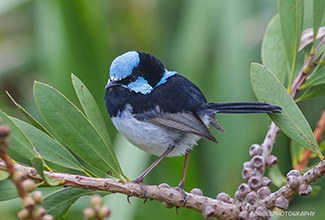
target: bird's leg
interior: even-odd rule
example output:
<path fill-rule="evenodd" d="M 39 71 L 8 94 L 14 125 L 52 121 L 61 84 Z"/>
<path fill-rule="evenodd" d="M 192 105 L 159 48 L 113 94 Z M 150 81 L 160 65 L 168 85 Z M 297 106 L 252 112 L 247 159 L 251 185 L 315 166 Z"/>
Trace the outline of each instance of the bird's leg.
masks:
<path fill-rule="evenodd" d="M 143 179 L 147 176 L 152 169 L 173 150 L 175 146 L 169 146 L 163 154 L 153 163 L 138 177 L 135 179 L 131 181 L 139 184 L 143 191 L 144 196 L 145 200 L 144 203 L 146 202 L 147 198 L 147 192 L 145 188 L 143 183 Z"/>
<path fill-rule="evenodd" d="M 177 188 L 179 189 L 182 194 L 185 201 L 183 205 L 184 206 L 186 205 L 187 201 L 187 195 L 183 188 L 184 188 L 185 181 L 185 177 L 187 168 L 189 155 L 190 151 L 190 150 L 189 148 L 186 152 L 184 165 L 183 170 L 182 177 L 180 182 Z"/>

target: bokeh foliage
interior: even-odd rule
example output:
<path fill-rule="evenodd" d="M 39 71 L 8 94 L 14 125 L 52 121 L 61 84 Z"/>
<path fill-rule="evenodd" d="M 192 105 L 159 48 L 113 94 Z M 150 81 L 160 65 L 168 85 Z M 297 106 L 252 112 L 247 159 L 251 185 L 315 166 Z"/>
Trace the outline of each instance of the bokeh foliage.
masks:
<path fill-rule="evenodd" d="M 32 87 L 34 80 L 48 83 L 56 88 L 77 104 L 77 98 L 71 86 L 70 76 L 72 72 L 85 83 L 95 98 L 104 116 L 117 156 L 126 175 L 131 178 L 137 177 L 151 161 L 157 159 L 132 147 L 118 134 L 107 116 L 104 101 L 104 90 L 108 77 L 108 68 L 113 58 L 129 50 L 150 52 L 162 60 L 167 69 L 177 71 L 197 84 L 210 101 L 252 101 L 256 99 L 251 88 L 249 76 L 250 62 L 255 61 L 261 63 L 261 43 L 268 23 L 277 12 L 277 1 L 271 0 L 262 1 L 258 0 L 209 0 L 203 1 L 185 0 L 99 0 L 95 1 L 81 0 L 1 0 L 0 5 L 0 96 L 1 108 L 12 115 L 22 118 L 3 90 L 8 90 L 12 96 L 40 121 L 42 120 L 32 97 Z M 248 149 L 251 144 L 262 142 L 270 122 L 266 115 L 219 115 L 218 120 L 227 132 L 223 134 L 213 130 L 220 144 L 211 143 L 205 140 L 201 140 L 190 156 L 185 188 L 188 192 L 193 187 L 201 188 L 206 196 L 215 197 L 219 192 L 223 191 L 233 195 L 241 181 L 242 162 L 249 159 Z M 202 219 L 201 214 L 190 210 L 180 209 L 178 217 L 173 210 L 168 210 L 161 204 L 155 201 L 142 205 L 140 199 L 131 199 L 131 206 L 127 203 L 124 195 L 107 196 L 107 203 L 112 209 L 112 219 Z M 184 158 L 167 158 L 144 180 L 151 184 L 159 184 L 163 182 L 176 186 L 180 180 Z M 307 198 L 295 197 L 290 206 L 290 210 L 316 211 L 315 219 L 323 219 L 325 198 L 323 192 L 317 198 Z M 325 105 L 325 99 L 322 97 L 298 103 L 313 130 Z M 273 152 L 279 158 L 279 166 L 282 172 L 286 172 L 292 168 L 288 138 L 280 134 Z M 9 220 L 16 219 L 16 212 L 21 207 L 17 200 L 10 203 L 1 202 L 0 215 Z M 72 209 L 66 219 L 80 219 L 81 209 L 87 206 L 87 198 L 82 198 Z M 306 16 L 303 25 L 303 29 L 313 26 Z M 311 0 L 305 0 L 305 10 L 312 10 Z M 318 180 L 318 185 L 324 184 L 325 180 Z"/>

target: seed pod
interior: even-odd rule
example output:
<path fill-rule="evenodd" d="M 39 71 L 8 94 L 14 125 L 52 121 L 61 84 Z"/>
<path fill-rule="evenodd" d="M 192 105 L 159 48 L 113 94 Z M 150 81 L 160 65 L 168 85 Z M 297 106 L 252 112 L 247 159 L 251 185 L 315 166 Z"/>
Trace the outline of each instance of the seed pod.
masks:
<path fill-rule="evenodd" d="M 27 196 L 22 199 L 22 203 L 23 207 L 29 211 L 32 211 L 35 207 L 35 203 L 34 199 L 30 196 Z"/>
<path fill-rule="evenodd" d="M 268 155 L 265 160 L 266 166 L 271 167 L 271 168 L 275 166 L 277 162 L 277 157 L 276 157 L 273 155 Z"/>
<path fill-rule="evenodd" d="M 41 191 L 37 191 L 32 194 L 32 198 L 35 200 L 36 204 L 42 204 L 43 203 L 42 192 Z"/>
<path fill-rule="evenodd" d="M 264 206 L 259 206 L 258 208 L 257 206 L 256 212 L 255 210 L 256 215 L 262 218 L 267 218 L 269 215 L 268 209 Z"/>
<path fill-rule="evenodd" d="M 243 197 L 245 197 L 251 190 L 251 189 L 248 184 L 242 183 L 238 188 L 239 195 Z"/>
<path fill-rule="evenodd" d="M 6 125 L 0 125 L 0 140 L 1 140 L 7 137 L 10 133 L 10 127 Z"/>
<path fill-rule="evenodd" d="M 17 213 L 17 217 L 21 220 L 25 220 L 29 219 L 29 211 L 27 209 L 23 209 L 21 210 Z"/>
<path fill-rule="evenodd" d="M 106 206 L 102 206 L 97 215 L 98 215 L 98 217 L 102 219 L 107 218 L 109 217 L 111 212 L 110 208 L 109 208 Z"/>
<path fill-rule="evenodd" d="M 275 202 L 275 206 L 281 209 L 286 210 L 289 206 L 289 200 L 282 196 L 278 198 L 277 198 Z"/>
<path fill-rule="evenodd" d="M 257 194 L 261 197 L 259 198 L 264 198 L 269 195 L 271 194 L 271 192 L 269 188 L 270 187 L 265 186 L 263 187 L 261 187 L 257 192 Z"/>
<path fill-rule="evenodd" d="M 250 156 L 252 156 L 252 157 L 256 155 L 261 155 L 263 151 L 262 147 L 260 146 L 262 145 L 254 144 L 252 145 L 251 146 L 249 152 Z"/>
<path fill-rule="evenodd" d="M 254 156 L 251 160 L 251 162 L 253 166 L 254 167 L 258 169 L 260 169 L 264 167 L 265 163 L 264 158 L 261 156 L 258 155 Z"/>
<path fill-rule="evenodd" d="M 303 184 L 299 186 L 299 195 L 303 196 L 307 196 L 307 195 L 311 194 L 312 190 L 312 187 L 310 185 L 306 184 Z"/>
<path fill-rule="evenodd" d="M 271 180 L 267 177 L 266 178 L 265 176 L 261 178 L 261 186 L 269 186 L 271 184 Z"/>
<path fill-rule="evenodd" d="M 218 194 L 216 198 L 218 200 L 222 201 L 226 203 L 230 203 L 230 196 L 226 193 L 222 192 Z"/>
<path fill-rule="evenodd" d="M 171 203 L 163 202 L 163 204 L 166 208 L 170 209 L 174 207 L 176 207 Z"/>
<path fill-rule="evenodd" d="M 246 220 L 248 216 L 248 212 L 245 210 L 240 212 L 238 217 L 243 220 Z"/>
<path fill-rule="evenodd" d="M 166 183 L 162 183 L 157 187 L 161 188 L 159 187 L 164 188 L 170 188 L 170 186 Z"/>
<path fill-rule="evenodd" d="M 242 196 L 240 192 L 239 191 L 238 189 L 235 194 L 235 199 L 239 201 L 243 201 L 245 198 L 245 196 Z"/>
<path fill-rule="evenodd" d="M 45 217 L 46 211 L 43 207 L 37 207 L 36 209 L 35 207 L 35 211 L 34 209 L 32 216 L 33 214 L 33 219 L 42 219 L 43 217 L 44 215 Z"/>
<path fill-rule="evenodd" d="M 242 178 L 248 181 L 251 177 L 256 175 L 255 171 L 251 168 L 244 168 L 242 172 Z"/>
<path fill-rule="evenodd" d="M 300 172 L 299 171 L 295 169 L 296 170 L 291 170 L 287 173 L 287 177 L 290 176 L 294 176 L 299 177 L 300 176 Z"/>
<path fill-rule="evenodd" d="M 189 192 L 196 195 L 203 196 L 203 193 L 201 189 L 197 188 L 194 188 Z"/>
<path fill-rule="evenodd" d="M 245 199 L 248 203 L 253 204 L 257 201 L 258 197 L 255 191 L 252 191 L 246 195 Z"/>
<path fill-rule="evenodd" d="M 210 218 L 214 217 L 215 213 L 215 210 L 210 206 L 205 206 L 202 210 L 202 215 L 207 219 L 212 219 Z"/>
<path fill-rule="evenodd" d="M 32 192 L 36 187 L 36 186 L 34 181 L 30 179 L 27 179 L 23 181 L 22 184 L 23 188 L 28 192 Z"/>
<path fill-rule="evenodd" d="M 103 201 L 101 196 L 97 194 L 95 194 L 91 196 L 90 201 L 91 206 L 94 207 L 97 205 L 103 206 L 101 205 L 103 205 Z"/>
<path fill-rule="evenodd" d="M 83 212 L 85 219 L 88 219 L 86 220 L 90 219 L 94 219 L 96 214 L 95 213 L 94 209 L 93 209 L 89 207 L 88 207 L 84 209 Z"/>
<path fill-rule="evenodd" d="M 54 220 L 54 217 L 50 215 L 45 215 L 43 218 L 43 220 Z"/>
<path fill-rule="evenodd" d="M 249 213 L 247 219 L 248 220 L 258 220 L 258 216 L 254 213 L 256 212 L 253 212 L 253 211 Z"/>
<path fill-rule="evenodd" d="M 286 186 L 287 188 L 294 189 L 298 187 L 299 185 L 299 181 L 298 177 L 297 177 L 293 175 L 289 175 L 286 180 Z"/>
<path fill-rule="evenodd" d="M 250 188 L 254 190 L 259 188 L 261 186 L 261 182 L 259 178 L 255 177 L 253 177 L 249 179 L 248 184 Z"/>
<path fill-rule="evenodd" d="M 250 161 L 246 161 L 245 163 L 244 161 L 243 167 L 246 168 L 252 168 L 252 165 Z"/>

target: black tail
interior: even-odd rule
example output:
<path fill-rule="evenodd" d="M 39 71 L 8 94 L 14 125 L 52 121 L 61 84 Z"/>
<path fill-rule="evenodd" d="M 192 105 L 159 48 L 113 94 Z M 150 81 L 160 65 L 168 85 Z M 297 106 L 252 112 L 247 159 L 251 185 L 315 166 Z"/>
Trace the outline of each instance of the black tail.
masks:
<path fill-rule="evenodd" d="M 266 103 L 258 102 L 227 102 L 223 103 L 207 103 L 201 106 L 198 112 L 196 113 L 206 114 L 210 115 L 218 113 L 281 113 L 282 108 L 278 106 L 274 106 Z"/>

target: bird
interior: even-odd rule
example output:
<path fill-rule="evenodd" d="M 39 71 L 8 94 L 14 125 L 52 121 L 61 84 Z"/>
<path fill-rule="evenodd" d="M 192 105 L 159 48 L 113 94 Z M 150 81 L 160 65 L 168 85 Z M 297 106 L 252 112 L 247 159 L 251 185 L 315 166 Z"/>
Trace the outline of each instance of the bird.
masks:
<path fill-rule="evenodd" d="M 148 53 L 135 51 L 129 51 L 117 57 L 112 61 L 109 70 L 109 78 L 106 87 L 105 101 L 107 110 L 112 122 L 119 132 L 130 142 L 135 146 L 145 151 L 150 154 L 158 156 L 158 159 L 153 163 L 138 177 L 132 181 L 141 185 L 146 202 L 147 197 L 147 193 L 143 183 L 144 179 L 153 168 L 162 160 L 167 157 L 181 156 L 185 154 L 185 159 L 183 171 L 180 183 L 176 188 L 182 193 L 186 203 L 187 195 L 184 189 L 185 177 L 190 150 L 196 145 L 198 140 L 202 138 L 218 143 L 217 139 L 209 130 L 209 125 L 222 132 L 226 132 L 215 118 L 215 114 L 224 113 L 281 113 L 280 107 L 261 102 L 219 102 L 208 103 L 204 95 L 196 85 L 186 78 L 182 76 L 175 71 L 168 71 L 160 60 L 154 56 Z"/>

